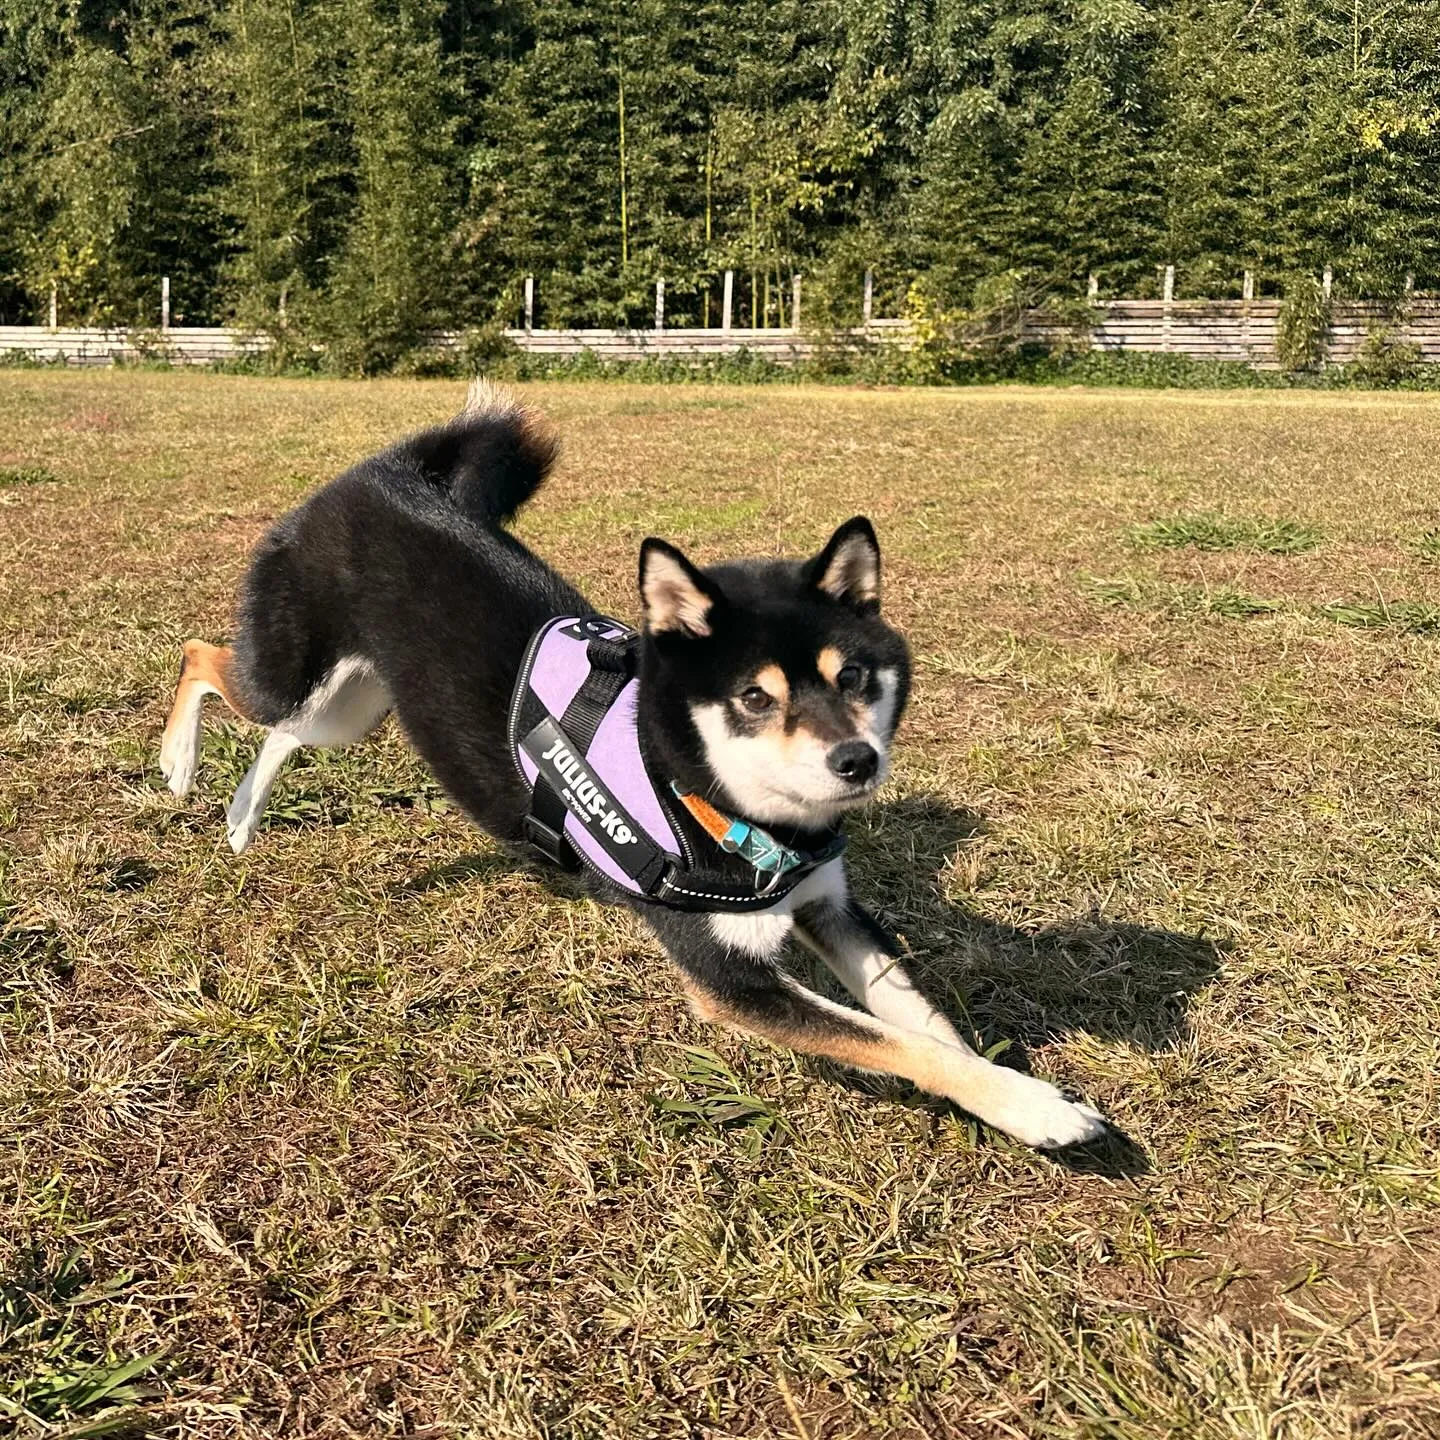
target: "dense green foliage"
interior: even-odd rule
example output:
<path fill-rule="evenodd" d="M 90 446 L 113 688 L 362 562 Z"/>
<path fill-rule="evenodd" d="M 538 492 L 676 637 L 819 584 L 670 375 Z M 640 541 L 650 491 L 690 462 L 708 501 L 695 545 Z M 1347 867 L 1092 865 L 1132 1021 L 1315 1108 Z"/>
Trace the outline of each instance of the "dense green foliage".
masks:
<path fill-rule="evenodd" d="M 63 319 L 155 324 L 160 275 L 171 275 L 177 324 L 236 319 L 294 341 L 325 340 L 337 365 L 370 371 L 396 363 L 435 325 L 478 326 L 517 314 L 521 276 L 535 274 L 542 324 L 642 322 L 662 273 L 673 323 L 717 318 L 722 270 L 737 271 L 736 323 L 786 324 L 793 275 L 804 272 L 810 322 L 855 319 L 864 269 L 877 272 L 877 313 L 895 313 L 915 291 L 937 310 L 971 305 L 977 286 L 1019 276 L 1028 293 L 1076 297 L 1094 272 L 1104 293 L 1154 294 L 1157 264 L 1176 264 L 1179 294 L 1235 295 L 1246 267 L 1270 290 L 1330 263 L 1342 292 L 1385 295 L 1440 280 L 1440 6 L 1416 0 L 802 0 L 644 0 L 603 6 L 567 0 L 0 0 L 0 320 L 40 319 L 55 284 Z"/>

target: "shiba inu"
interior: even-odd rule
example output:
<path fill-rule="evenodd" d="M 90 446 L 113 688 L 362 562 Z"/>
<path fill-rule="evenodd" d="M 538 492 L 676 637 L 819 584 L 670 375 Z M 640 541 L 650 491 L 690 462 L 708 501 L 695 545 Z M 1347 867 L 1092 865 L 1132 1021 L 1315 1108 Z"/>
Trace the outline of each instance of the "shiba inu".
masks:
<path fill-rule="evenodd" d="M 637 908 L 675 961 L 698 1015 L 854 1067 L 898 1074 L 1031 1145 L 1056 1148 L 1096 1137 L 1102 1117 L 1042 1081 L 979 1057 L 910 982 L 897 944 L 849 893 L 841 850 L 843 815 L 868 800 L 883 780 L 911 681 L 906 642 L 882 618 L 880 548 L 868 519 L 849 519 L 806 561 L 740 561 L 701 569 L 665 540 L 646 539 L 639 554 L 640 630 L 596 614 L 577 591 L 502 526 L 541 485 L 557 454 L 553 436 L 536 416 L 502 392 L 479 382 L 458 417 L 359 463 L 282 518 L 256 548 L 240 593 L 236 639 L 227 648 L 189 640 L 160 753 L 161 768 L 177 796 L 193 786 L 204 697 L 212 694 L 269 733 L 228 809 L 229 840 L 237 853 L 251 844 L 284 760 L 300 746 L 343 746 L 367 736 L 391 710 L 448 793 L 492 837 L 580 873 L 598 896 Z M 850 1009 L 811 991 L 778 964 L 790 936 L 821 957 L 865 1010 Z"/>

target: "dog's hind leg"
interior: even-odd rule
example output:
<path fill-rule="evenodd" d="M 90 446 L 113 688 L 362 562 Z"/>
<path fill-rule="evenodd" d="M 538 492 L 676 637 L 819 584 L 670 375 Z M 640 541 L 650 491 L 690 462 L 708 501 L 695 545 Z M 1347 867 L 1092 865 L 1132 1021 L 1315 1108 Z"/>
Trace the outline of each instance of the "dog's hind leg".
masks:
<path fill-rule="evenodd" d="M 236 715 L 248 719 L 233 678 L 233 653 L 229 647 L 218 647 L 196 639 L 185 642 L 180 676 L 162 740 L 159 756 L 160 769 L 174 795 L 184 796 L 193 786 L 200 743 L 203 702 L 207 695 L 219 695 Z"/>
<path fill-rule="evenodd" d="M 295 712 L 270 730 L 260 753 L 236 791 L 226 815 L 229 843 L 237 855 L 246 849 L 255 836 L 278 775 L 289 756 L 301 746 L 325 747 L 346 745 L 364 738 L 380 724 L 390 708 L 390 696 L 368 663 L 357 657 L 348 657 L 338 662 Z"/>
<path fill-rule="evenodd" d="M 269 731 L 259 754 L 237 788 L 227 811 L 227 830 L 229 842 L 235 854 L 243 852 L 253 839 L 280 771 L 288 757 L 304 743 L 293 731 L 282 725 Z"/>

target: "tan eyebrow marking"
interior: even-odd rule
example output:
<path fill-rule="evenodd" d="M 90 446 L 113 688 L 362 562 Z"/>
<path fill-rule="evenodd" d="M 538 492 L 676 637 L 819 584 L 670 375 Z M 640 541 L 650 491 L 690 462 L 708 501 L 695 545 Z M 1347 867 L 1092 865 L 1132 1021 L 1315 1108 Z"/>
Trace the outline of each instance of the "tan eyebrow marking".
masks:
<path fill-rule="evenodd" d="M 754 677 L 754 683 L 766 691 L 782 707 L 788 704 L 789 696 L 789 685 L 783 669 L 779 665 L 771 663 L 761 668 Z"/>
<path fill-rule="evenodd" d="M 817 658 L 817 668 L 827 683 L 833 686 L 837 684 L 838 674 L 847 662 L 841 652 L 833 646 L 827 646 L 821 649 Z"/>

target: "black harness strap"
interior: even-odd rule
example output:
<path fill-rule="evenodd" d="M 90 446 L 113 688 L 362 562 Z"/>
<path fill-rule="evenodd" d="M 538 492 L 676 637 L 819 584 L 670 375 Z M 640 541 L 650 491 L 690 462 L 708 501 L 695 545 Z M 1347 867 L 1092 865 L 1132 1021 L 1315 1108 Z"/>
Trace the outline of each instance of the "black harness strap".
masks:
<path fill-rule="evenodd" d="M 615 642 L 594 634 L 586 644 L 591 670 L 560 718 L 559 727 L 577 755 L 587 755 L 600 723 L 634 673 L 635 641 Z M 534 787 L 530 813 L 526 821 L 527 837 L 549 862 L 571 871 L 581 869 L 581 862 L 563 832 L 568 809 L 561 795 L 542 770 Z M 643 884 L 656 880 L 663 862 L 645 866 L 645 879 L 634 877 Z"/>
<path fill-rule="evenodd" d="M 567 809 L 561 795 L 542 777 L 537 779 L 533 792 L 530 812 L 525 819 L 526 836 L 532 846 L 550 863 L 568 871 L 577 871 L 582 868 L 581 863 L 563 832 Z"/>
<path fill-rule="evenodd" d="M 560 727 L 575 744 L 581 754 L 587 754 L 599 725 L 633 674 L 635 653 L 633 644 L 621 644 L 594 637 L 587 643 L 587 655 L 591 666 L 590 673 L 572 698 L 560 720 Z"/>

